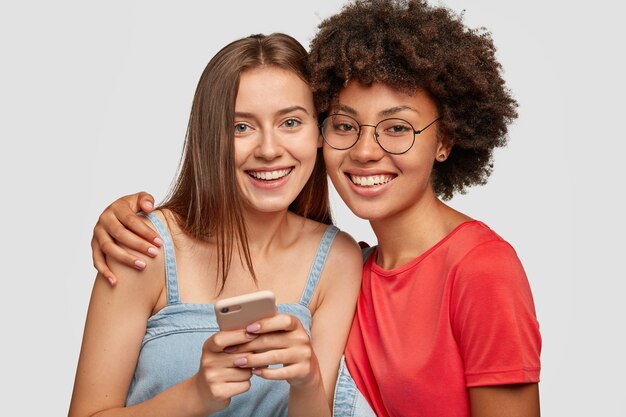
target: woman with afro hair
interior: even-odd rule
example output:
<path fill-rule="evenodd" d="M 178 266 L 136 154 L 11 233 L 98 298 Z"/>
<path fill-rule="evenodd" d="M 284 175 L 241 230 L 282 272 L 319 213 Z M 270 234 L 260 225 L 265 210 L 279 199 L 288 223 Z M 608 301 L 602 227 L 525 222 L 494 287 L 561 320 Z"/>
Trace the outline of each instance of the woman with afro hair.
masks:
<path fill-rule="evenodd" d="M 362 285 L 335 392 L 335 415 L 366 416 L 470 416 L 475 417 L 538 416 L 541 339 L 529 282 L 514 249 L 486 225 L 443 203 L 457 193 L 464 193 L 469 186 L 485 184 L 491 172 L 493 150 L 506 144 L 508 125 L 517 117 L 516 104 L 504 82 L 489 32 L 469 29 L 453 11 L 418 0 L 366 0 L 349 2 L 339 13 L 323 21 L 311 45 L 309 65 L 324 146 L 324 158 L 329 177 L 344 202 L 357 216 L 369 220 L 379 245 L 365 249 Z M 106 276 L 110 276 L 103 252 L 132 266 L 136 259 L 113 244 L 112 232 L 125 226 L 139 235 L 115 233 L 123 244 L 146 253 L 156 235 L 128 218 L 141 207 L 148 212 L 153 198 L 144 192 L 118 199 L 103 213 L 94 232 L 94 266 Z"/>

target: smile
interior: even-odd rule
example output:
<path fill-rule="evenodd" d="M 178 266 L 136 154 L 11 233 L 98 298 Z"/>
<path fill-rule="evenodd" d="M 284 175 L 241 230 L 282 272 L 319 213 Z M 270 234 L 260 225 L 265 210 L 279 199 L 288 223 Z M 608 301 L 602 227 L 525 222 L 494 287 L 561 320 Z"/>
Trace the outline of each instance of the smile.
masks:
<path fill-rule="evenodd" d="M 391 175 L 380 175 L 364 176 L 348 175 L 353 184 L 366 187 L 371 186 L 383 185 L 389 182 L 395 178 Z"/>
<path fill-rule="evenodd" d="M 247 174 L 254 178 L 258 180 L 269 181 L 280 179 L 288 175 L 294 168 L 288 168 L 286 169 L 282 169 L 271 171 L 254 171 L 250 170 L 246 171 Z"/>

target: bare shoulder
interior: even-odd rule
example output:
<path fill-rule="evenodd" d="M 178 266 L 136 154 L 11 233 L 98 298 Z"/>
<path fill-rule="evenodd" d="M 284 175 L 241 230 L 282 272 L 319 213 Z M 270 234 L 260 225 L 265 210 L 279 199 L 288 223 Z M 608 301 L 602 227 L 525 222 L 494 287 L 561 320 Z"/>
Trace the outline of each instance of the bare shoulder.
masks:
<path fill-rule="evenodd" d="M 348 298 L 355 297 L 360 287 L 362 268 L 362 257 L 360 248 L 351 235 L 340 230 L 336 235 L 329 251 L 321 278 L 320 287 L 322 297 L 326 297 L 330 293 Z"/>
<path fill-rule="evenodd" d="M 360 248 L 352 236 L 345 232 L 339 230 L 336 234 L 330 248 L 326 263 L 326 268 L 331 267 L 341 268 L 343 263 L 350 264 L 355 263 L 361 266 L 362 262 L 362 258 Z M 307 219 L 301 235 L 302 237 L 306 236 L 317 244 L 330 226 L 322 223 Z"/>
<path fill-rule="evenodd" d="M 345 232 L 339 231 L 336 235 L 330 247 L 317 289 L 317 294 L 312 303 L 312 312 L 316 322 L 328 333 L 328 325 L 332 326 L 335 336 L 340 335 L 337 340 L 345 340 L 354 312 L 361 284 L 362 266 L 361 250 L 353 238 Z"/>
<path fill-rule="evenodd" d="M 319 288 L 321 295 L 330 290 L 335 291 L 351 291 L 351 288 L 359 289 L 362 269 L 362 257 L 360 248 L 356 241 L 347 233 L 342 231 L 338 231 L 335 236 L 329 249 L 320 280 Z M 324 234 L 330 226 L 326 224 L 320 223 L 306 218 L 299 235 L 299 239 L 308 239 L 307 246 L 317 248 Z"/>
<path fill-rule="evenodd" d="M 359 246 L 352 236 L 345 232 L 339 231 L 336 236 L 329 252 L 327 260 L 327 267 L 338 272 L 344 271 L 347 272 L 358 272 L 358 281 L 359 283 L 362 269 L 362 259 L 361 250 Z"/>
<path fill-rule="evenodd" d="M 361 249 L 357 243 L 351 235 L 342 231 L 338 231 L 335 237 L 329 256 L 329 261 L 350 262 L 356 262 L 360 268 L 362 263 Z"/>
<path fill-rule="evenodd" d="M 289 212 L 291 223 L 291 230 L 297 230 L 298 239 L 310 239 L 319 242 L 319 241 L 323 235 L 331 225 L 321 223 L 311 219 L 304 218 L 293 213 Z M 358 246 L 352 237 L 348 234 L 339 230 L 332 245 L 335 246 L 338 241 L 343 245 L 348 245 L 352 244 Z"/>
<path fill-rule="evenodd" d="M 111 257 L 107 257 L 107 262 L 110 268 L 118 277 L 118 281 L 113 292 L 122 293 L 126 296 L 131 297 L 135 300 L 149 303 L 155 305 L 162 291 L 165 287 L 165 257 L 163 248 L 159 251 L 158 255 L 153 258 L 120 244 L 121 247 L 146 263 L 146 267 L 141 271 L 130 267 L 117 261 Z M 158 233 L 157 229 L 147 217 L 141 216 L 141 220 Z M 156 211 L 154 213 L 165 223 L 163 213 Z"/>

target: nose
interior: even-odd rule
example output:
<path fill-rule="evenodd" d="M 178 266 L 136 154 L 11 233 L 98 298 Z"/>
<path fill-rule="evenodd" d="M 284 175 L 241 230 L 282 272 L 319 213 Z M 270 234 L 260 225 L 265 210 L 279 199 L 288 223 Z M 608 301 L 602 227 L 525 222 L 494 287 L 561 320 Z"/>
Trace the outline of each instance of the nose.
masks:
<path fill-rule="evenodd" d="M 282 145 L 278 136 L 272 129 L 264 129 L 260 138 L 260 141 L 257 146 L 255 150 L 255 156 L 262 159 L 271 160 L 276 158 L 281 155 L 283 150 Z"/>
<path fill-rule="evenodd" d="M 377 142 L 376 137 L 376 132 L 374 126 L 366 125 L 362 125 L 359 139 L 355 145 L 350 150 L 350 155 L 352 159 L 363 163 L 374 160 L 380 159 L 384 154 L 384 152 Z"/>

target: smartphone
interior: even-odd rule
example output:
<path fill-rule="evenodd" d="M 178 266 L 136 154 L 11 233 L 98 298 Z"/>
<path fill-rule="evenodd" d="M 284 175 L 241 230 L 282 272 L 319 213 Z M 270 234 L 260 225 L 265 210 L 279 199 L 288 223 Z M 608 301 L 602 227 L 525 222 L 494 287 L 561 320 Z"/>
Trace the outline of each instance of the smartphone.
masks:
<path fill-rule="evenodd" d="M 274 316 L 277 312 L 274 293 L 268 290 L 264 290 L 224 299 L 216 301 L 214 308 L 217 320 L 220 330 L 231 330 L 244 329 L 249 325 L 259 320 Z"/>

